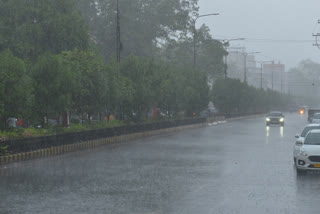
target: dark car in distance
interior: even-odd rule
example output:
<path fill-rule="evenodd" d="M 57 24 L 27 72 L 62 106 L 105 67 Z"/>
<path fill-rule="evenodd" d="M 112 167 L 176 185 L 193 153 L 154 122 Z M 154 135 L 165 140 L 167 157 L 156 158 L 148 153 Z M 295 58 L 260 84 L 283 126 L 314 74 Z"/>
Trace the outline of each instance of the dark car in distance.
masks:
<path fill-rule="evenodd" d="M 284 116 L 282 112 L 278 111 L 273 111 L 269 113 L 266 117 L 266 125 L 269 126 L 271 124 L 280 124 L 282 127 L 284 124 Z"/>
<path fill-rule="evenodd" d="M 312 117 L 313 119 L 314 114 L 319 113 L 320 113 L 320 108 L 312 108 L 308 110 L 308 121 L 311 122 L 312 122 Z"/>

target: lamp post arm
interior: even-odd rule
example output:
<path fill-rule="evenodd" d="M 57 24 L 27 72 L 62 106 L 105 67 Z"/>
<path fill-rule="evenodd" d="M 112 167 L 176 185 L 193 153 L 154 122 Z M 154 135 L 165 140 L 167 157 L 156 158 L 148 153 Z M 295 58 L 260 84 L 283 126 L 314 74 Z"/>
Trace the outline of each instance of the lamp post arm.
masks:
<path fill-rule="evenodd" d="M 197 16 L 193 19 L 195 24 L 195 22 L 196 22 L 198 18 L 209 16 L 217 15 L 221 15 L 218 13 L 212 13 L 208 14 L 205 14 Z"/>
<path fill-rule="evenodd" d="M 194 72 L 196 69 L 196 22 L 199 18 L 208 16 L 219 15 L 219 13 L 209 13 L 211 14 L 207 14 L 199 15 L 194 18 L 192 18 L 193 22 L 193 32 L 194 30 L 193 35 L 193 62 L 194 60 L 193 64 Z"/>

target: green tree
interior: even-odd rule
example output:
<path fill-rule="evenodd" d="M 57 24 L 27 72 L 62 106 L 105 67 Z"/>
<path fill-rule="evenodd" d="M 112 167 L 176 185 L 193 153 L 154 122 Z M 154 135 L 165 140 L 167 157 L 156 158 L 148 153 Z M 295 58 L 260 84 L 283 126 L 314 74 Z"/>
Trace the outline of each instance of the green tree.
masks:
<path fill-rule="evenodd" d="M 231 79 L 218 79 L 214 84 L 212 91 L 212 97 L 214 104 L 219 111 L 228 115 L 235 113 L 241 113 L 239 114 L 250 113 L 259 113 L 268 111 L 273 109 L 282 110 L 287 108 L 291 101 L 291 97 L 285 94 L 278 92 L 270 90 L 265 91 L 260 89 L 255 88 L 244 83 L 237 79 Z"/>
<path fill-rule="evenodd" d="M 158 96 L 158 105 L 161 109 L 165 109 L 169 114 L 175 114 L 180 111 L 183 107 L 182 95 L 184 92 L 183 82 L 185 77 L 184 76 L 182 72 L 178 72 L 181 71 L 175 66 L 169 66 L 167 65 L 162 71 L 161 83 L 159 85 L 159 92 L 160 92 Z"/>
<path fill-rule="evenodd" d="M 196 33 L 196 69 L 205 71 L 208 77 L 213 78 L 221 76 L 224 72 L 225 65 L 223 59 L 223 58 L 227 53 L 220 41 L 213 39 L 207 26 L 203 25 Z M 166 60 L 172 63 L 175 63 L 181 66 L 193 66 L 193 55 L 194 51 L 193 46 L 193 38 L 190 34 L 178 40 L 172 40 L 166 44 L 162 53 L 162 57 Z"/>
<path fill-rule="evenodd" d="M 15 56 L 35 62 L 38 57 L 47 52 L 51 52 L 53 54 L 58 54 L 62 51 L 69 50 L 73 50 L 74 48 L 85 49 L 89 47 L 89 36 L 85 21 L 75 7 L 75 0 L 40 0 L 2 0 L 0 3 L 0 28 L 2 29 L 0 32 L 0 51 L 7 49 L 11 50 Z"/>
<path fill-rule="evenodd" d="M 59 55 L 63 60 L 63 66 L 69 69 L 72 74 L 72 78 L 71 80 L 75 88 L 74 89 L 72 96 L 73 105 L 72 109 L 81 114 L 86 113 L 92 115 L 96 113 L 103 112 L 107 107 L 108 95 L 108 71 L 106 70 L 106 66 L 102 58 L 98 56 L 93 52 L 89 51 L 81 51 L 76 49 L 75 51 L 64 52 Z"/>
<path fill-rule="evenodd" d="M 62 56 L 46 54 L 39 58 L 33 69 L 32 74 L 32 78 L 34 91 L 33 92 L 35 100 L 33 107 L 34 119 L 44 122 L 44 117 L 56 117 L 67 111 L 72 109 L 73 105 L 72 97 L 75 91 L 74 79 L 79 78 L 77 75 L 72 72 L 71 66 L 66 66 L 63 64 L 63 60 Z"/>
<path fill-rule="evenodd" d="M 138 118 L 141 119 L 144 115 L 150 109 L 152 101 L 152 91 L 154 91 L 154 86 L 151 85 L 152 79 L 153 78 L 152 71 L 154 69 L 152 60 L 145 59 L 131 55 L 121 64 L 121 74 L 124 79 L 126 79 L 126 87 L 134 87 L 131 93 L 133 97 L 132 98 L 132 102 L 127 104 L 128 108 L 130 106 L 132 112 L 136 113 Z"/>
<path fill-rule="evenodd" d="M 132 54 L 139 56 L 153 56 L 158 50 L 159 44 L 179 35 L 179 34 L 188 30 L 190 15 L 197 13 L 198 8 L 197 5 L 198 0 L 159 0 L 155 1 L 145 0 L 120 0 L 120 18 L 121 34 L 122 54 L 123 58 Z M 100 48 L 106 60 L 109 60 L 115 53 L 115 45 L 116 37 L 115 33 L 116 25 L 116 1 L 108 0 L 79 0 L 78 6 L 84 15 L 90 28 L 90 34 Z"/>
<path fill-rule="evenodd" d="M 11 52 L 7 50 L 0 53 L 0 109 L 1 127 L 4 128 L 6 123 L 6 120 L 10 117 L 23 118 L 24 120 L 28 120 L 30 116 L 31 109 L 30 109 L 33 97 L 31 94 L 31 82 L 26 70 L 26 67 L 23 61 L 13 56 Z"/>
<path fill-rule="evenodd" d="M 316 106 L 319 105 L 319 102 L 312 102 L 312 97 L 314 101 L 318 99 L 314 99 L 316 95 L 320 93 L 320 80 L 319 82 L 320 76 L 320 64 L 311 60 L 304 60 L 300 62 L 298 66 L 289 70 L 287 74 L 288 74 L 288 87 L 289 93 L 296 96 L 305 97 L 310 99 L 309 103 Z M 299 101 L 298 105 L 304 105 L 306 104 L 300 101 Z"/>

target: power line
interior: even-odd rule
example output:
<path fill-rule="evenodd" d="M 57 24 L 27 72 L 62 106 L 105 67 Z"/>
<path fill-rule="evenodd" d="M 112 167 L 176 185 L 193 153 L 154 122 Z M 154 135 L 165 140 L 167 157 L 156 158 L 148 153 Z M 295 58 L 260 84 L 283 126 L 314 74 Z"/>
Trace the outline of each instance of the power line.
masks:
<path fill-rule="evenodd" d="M 312 43 L 313 41 L 314 40 L 310 40 L 304 39 L 306 40 L 298 39 L 297 40 L 291 39 L 275 39 L 257 38 L 249 38 L 243 37 L 246 42 L 252 42 L 269 43 Z M 224 38 L 232 39 L 237 37 L 230 37 L 219 35 L 213 35 L 213 37 Z"/>
<path fill-rule="evenodd" d="M 284 40 L 262 39 L 248 39 L 245 41 L 249 42 L 266 43 L 289 43 L 287 44 L 293 43 L 297 43 L 295 44 L 301 43 L 299 44 L 307 43 L 309 44 L 313 42 L 312 40 Z"/>

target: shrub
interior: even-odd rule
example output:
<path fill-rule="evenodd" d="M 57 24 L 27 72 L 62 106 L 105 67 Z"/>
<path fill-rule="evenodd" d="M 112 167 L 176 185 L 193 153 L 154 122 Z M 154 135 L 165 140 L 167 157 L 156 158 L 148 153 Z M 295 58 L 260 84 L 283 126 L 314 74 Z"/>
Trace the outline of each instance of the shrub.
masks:
<path fill-rule="evenodd" d="M 0 146 L 0 156 L 2 156 L 9 155 L 8 149 L 8 145 L 6 146 Z"/>

